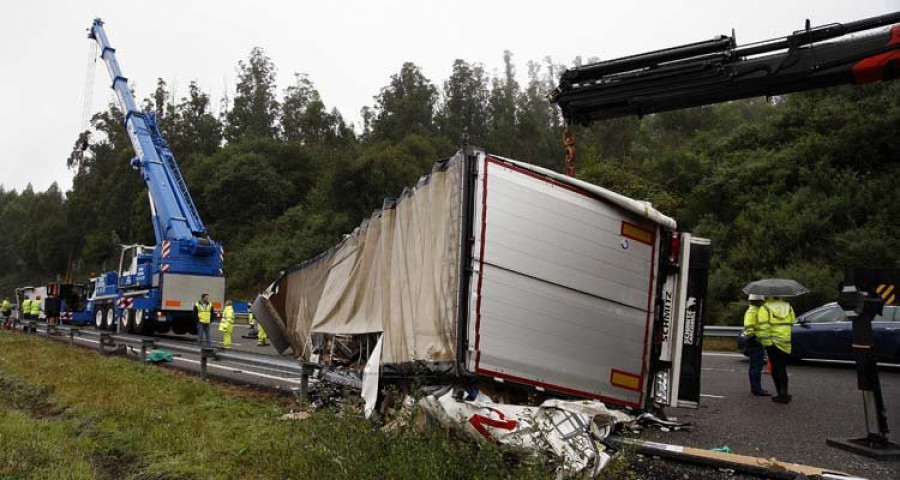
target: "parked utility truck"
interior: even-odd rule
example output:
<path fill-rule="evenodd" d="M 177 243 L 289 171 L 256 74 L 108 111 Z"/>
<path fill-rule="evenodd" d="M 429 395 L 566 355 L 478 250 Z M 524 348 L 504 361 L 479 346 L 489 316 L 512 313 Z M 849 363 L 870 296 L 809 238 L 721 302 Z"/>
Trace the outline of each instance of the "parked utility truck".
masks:
<path fill-rule="evenodd" d="M 118 270 L 104 273 L 92 279 L 88 308 L 98 328 L 143 333 L 173 330 L 177 333 L 196 332 L 192 314 L 193 307 L 203 293 L 208 293 L 215 308 L 220 310 L 224 298 L 225 280 L 223 268 L 224 251 L 220 245 L 210 238 L 195 206 L 173 154 L 160 133 L 154 113 L 139 109 L 117 61 L 115 49 L 111 47 L 100 19 L 94 19 L 88 37 L 98 43 L 101 58 L 105 62 L 120 109 L 125 113 L 124 125 L 136 154 L 130 163 L 147 185 L 156 245 L 128 245 L 122 247 Z"/>

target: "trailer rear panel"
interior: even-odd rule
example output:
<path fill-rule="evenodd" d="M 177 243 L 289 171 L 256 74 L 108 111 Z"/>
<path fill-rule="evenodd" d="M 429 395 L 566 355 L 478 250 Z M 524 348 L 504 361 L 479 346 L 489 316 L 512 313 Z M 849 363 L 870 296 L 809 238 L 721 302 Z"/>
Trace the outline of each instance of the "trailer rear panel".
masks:
<path fill-rule="evenodd" d="M 594 197 L 590 193 L 487 156 L 479 168 L 473 265 L 476 271 L 470 328 L 470 346 L 469 369 L 479 374 L 527 384 L 549 390 L 634 406 L 642 404 L 655 277 L 658 228 L 654 223 Z"/>

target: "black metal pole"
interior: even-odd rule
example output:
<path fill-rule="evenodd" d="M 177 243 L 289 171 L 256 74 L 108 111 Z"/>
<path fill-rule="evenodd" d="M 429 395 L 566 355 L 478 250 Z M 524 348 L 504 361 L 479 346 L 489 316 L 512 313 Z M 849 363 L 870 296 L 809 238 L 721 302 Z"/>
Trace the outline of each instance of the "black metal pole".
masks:
<path fill-rule="evenodd" d="M 889 441 L 888 435 L 889 430 L 876 359 L 873 350 L 872 320 L 882 312 L 883 304 L 882 300 L 876 293 L 867 291 L 871 289 L 871 283 L 880 280 L 869 278 L 863 278 L 867 273 L 869 277 L 885 272 L 855 270 L 848 271 L 841 293 L 839 302 L 852 324 L 852 346 L 856 363 L 858 387 L 862 394 L 867 437 L 852 439 L 827 439 L 826 444 L 877 459 L 893 459 L 900 458 L 900 446 Z M 857 281 L 863 284 L 859 289 Z"/>

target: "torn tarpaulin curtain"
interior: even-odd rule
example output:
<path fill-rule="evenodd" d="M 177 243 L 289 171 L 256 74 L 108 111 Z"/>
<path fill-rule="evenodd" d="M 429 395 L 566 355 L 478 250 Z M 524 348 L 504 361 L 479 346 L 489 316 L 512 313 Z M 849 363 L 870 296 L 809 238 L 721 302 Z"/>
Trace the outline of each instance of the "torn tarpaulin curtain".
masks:
<path fill-rule="evenodd" d="M 461 191 L 464 157 L 459 154 L 448 160 L 437 163 L 429 176 L 422 178 L 414 188 L 408 189 L 395 201 L 387 202 L 384 209 L 377 211 L 334 248 L 286 273 L 273 284 L 265 295 L 296 355 L 309 358 L 313 334 L 350 334 L 383 333 L 381 362 L 385 364 L 398 364 L 421 361 L 439 363 L 455 360 L 457 290 L 459 262 Z"/>

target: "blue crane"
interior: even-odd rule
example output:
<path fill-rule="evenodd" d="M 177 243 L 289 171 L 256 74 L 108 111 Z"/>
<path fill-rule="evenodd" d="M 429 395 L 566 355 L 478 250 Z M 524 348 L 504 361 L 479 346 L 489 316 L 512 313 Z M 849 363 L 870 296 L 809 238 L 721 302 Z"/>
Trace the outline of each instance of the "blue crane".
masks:
<path fill-rule="evenodd" d="M 116 51 L 110 44 L 101 19 L 93 20 L 88 36 L 98 43 L 100 55 L 107 68 L 119 106 L 124 115 L 124 124 L 136 155 L 131 161 L 132 168 L 138 171 L 148 188 L 156 246 L 135 245 L 123 246 L 118 272 L 108 272 L 95 279 L 91 305 L 94 310 L 95 323 L 100 328 L 112 329 L 118 327 L 123 330 L 148 333 L 154 330 L 166 331 L 171 328 L 180 334 L 195 329 L 191 316 L 193 305 L 202 293 L 209 293 L 214 304 L 221 304 L 224 296 L 224 252 L 221 246 L 209 237 L 173 154 L 160 132 L 155 114 L 139 109 L 117 60 Z"/>

